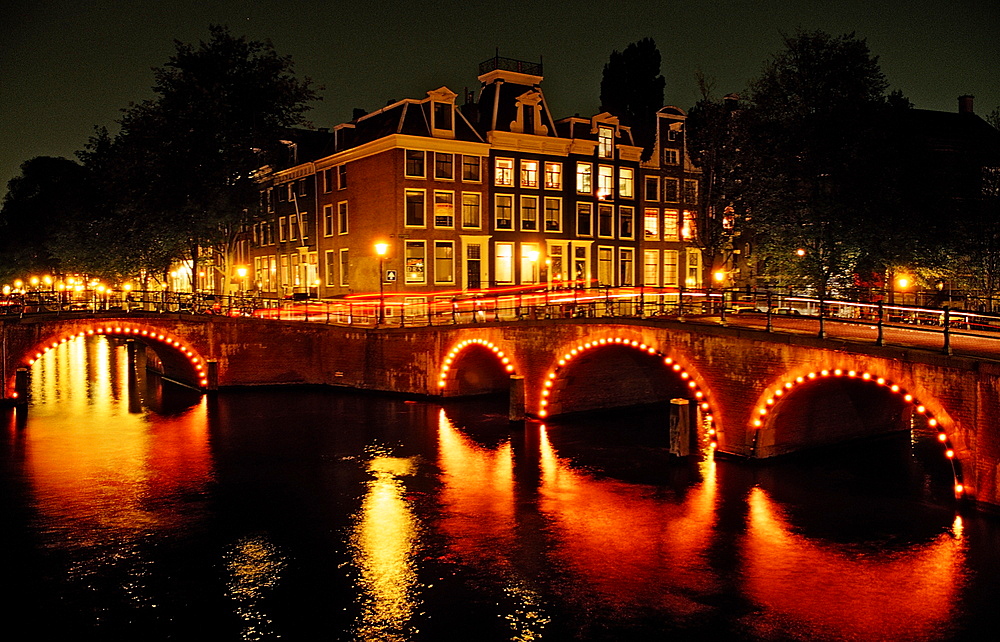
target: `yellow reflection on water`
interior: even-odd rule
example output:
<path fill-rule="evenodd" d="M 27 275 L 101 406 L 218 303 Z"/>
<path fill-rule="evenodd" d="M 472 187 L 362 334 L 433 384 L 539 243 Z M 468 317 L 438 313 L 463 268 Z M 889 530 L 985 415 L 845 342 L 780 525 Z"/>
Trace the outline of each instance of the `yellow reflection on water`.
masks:
<path fill-rule="evenodd" d="M 962 581 L 965 550 L 959 519 L 951 532 L 943 533 L 927 543 L 911 543 L 903 550 L 873 550 L 810 539 L 796 533 L 773 500 L 758 486 L 749 495 L 749 528 L 743 544 L 745 585 L 749 597 L 767 610 L 750 623 L 759 635 L 783 637 L 793 630 L 797 639 L 933 640 L 938 638 L 946 627 Z"/>
<path fill-rule="evenodd" d="M 226 567 L 229 574 L 227 585 L 227 594 L 236 604 L 236 613 L 243 623 L 241 638 L 245 640 L 265 640 L 274 639 L 273 619 L 263 606 L 264 600 L 271 589 L 278 585 L 286 563 L 275 545 L 262 536 L 243 538 L 226 557 Z"/>
<path fill-rule="evenodd" d="M 355 525 L 352 543 L 355 553 L 355 563 L 360 572 L 360 588 L 362 592 L 362 610 L 356 632 L 357 640 L 400 641 L 408 639 L 412 632 L 411 620 L 417 606 L 416 586 L 417 578 L 414 556 L 418 541 L 417 521 L 405 499 L 405 490 L 402 478 L 413 474 L 415 466 L 411 458 L 376 456 L 367 467 L 372 476 Z"/>
<path fill-rule="evenodd" d="M 67 579 L 84 577 L 108 565 L 122 565 L 135 570 L 126 589 L 135 600 L 142 601 L 141 570 L 149 561 L 136 549 L 148 533 L 182 529 L 196 518 L 194 505 L 182 498 L 200 494 L 213 475 L 213 463 L 208 445 L 206 408 L 204 402 L 169 417 L 131 414 L 123 399 L 128 393 L 129 366 L 124 345 L 112 345 L 105 337 L 80 338 L 69 341 L 48 352 L 33 365 L 31 376 L 30 428 L 22 432 L 26 473 L 30 482 L 39 519 L 52 548 L 80 552 L 80 562 L 69 570 Z"/>

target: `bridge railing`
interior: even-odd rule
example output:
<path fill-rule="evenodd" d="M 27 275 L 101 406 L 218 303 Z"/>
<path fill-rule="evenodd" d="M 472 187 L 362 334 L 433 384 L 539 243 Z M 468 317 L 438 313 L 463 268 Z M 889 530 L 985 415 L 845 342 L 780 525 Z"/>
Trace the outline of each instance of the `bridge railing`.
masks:
<path fill-rule="evenodd" d="M 248 317 L 365 327 L 412 327 L 567 318 L 633 318 L 690 320 L 869 342 L 924 345 L 950 353 L 958 344 L 964 352 L 1000 352 L 1000 316 L 971 311 L 835 298 L 822 298 L 773 289 L 761 291 L 639 287 L 540 288 L 515 291 L 453 295 L 364 296 L 334 299 L 275 299 L 249 295 L 219 295 L 157 291 L 141 291 L 93 293 L 31 293 L 0 297 L 0 316 L 171 313 Z"/>

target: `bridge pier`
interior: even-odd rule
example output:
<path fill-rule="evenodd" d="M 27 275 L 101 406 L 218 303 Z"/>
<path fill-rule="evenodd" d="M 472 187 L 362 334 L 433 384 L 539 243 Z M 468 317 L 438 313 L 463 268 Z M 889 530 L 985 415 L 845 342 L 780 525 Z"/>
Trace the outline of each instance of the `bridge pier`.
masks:
<path fill-rule="evenodd" d="M 28 400 L 28 392 L 29 370 L 28 368 L 20 367 L 15 372 L 15 382 L 14 389 L 15 395 L 14 403 L 18 405 L 26 404 Z"/>
<path fill-rule="evenodd" d="M 509 407 L 509 420 L 512 422 L 523 422 L 525 418 L 525 381 L 523 376 L 519 375 L 511 375 L 510 380 Z"/>

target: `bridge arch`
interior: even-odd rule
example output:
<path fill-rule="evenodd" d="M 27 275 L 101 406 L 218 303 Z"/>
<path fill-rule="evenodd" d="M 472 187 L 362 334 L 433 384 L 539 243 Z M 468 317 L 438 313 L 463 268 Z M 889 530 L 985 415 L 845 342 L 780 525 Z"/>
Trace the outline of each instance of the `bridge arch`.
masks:
<path fill-rule="evenodd" d="M 113 337 L 133 339 L 150 347 L 154 352 L 165 375 L 203 390 L 209 386 L 208 363 L 196 348 L 169 331 L 153 326 L 149 326 L 133 322 L 116 322 L 110 323 L 94 323 L 76 327 L 71 331 L 63 331 L 52 335 L 45 340 L 36 344 L 23 357 L 22 366 L 29 368 L 46 353 L 73 339 L 104 335 Z"/>
<path fill-rule="evenodd" d="M 807 389 L 817 390 L 837 388 L 842 391 L 851 389 L 864 392 L 868 399 L 860 401 L 862 406 L 871 401 L 892 407 L 904 408 L 913 413 L 912 417 L 925 421 L 928 428 L 935 431 L 943 456 L 949 463 L 954 481 L 953 488 L 957 498 L 961 498 L 967 491 L 962 474 L 959 450 L 954 442 L 954 423 L 941 405 L 930 399 L 923 399 L 911 389 L 869 370 L 846 368 L 832 368 L 787 375 L 765 390 L 759 398 L 750 421 L 751 457 L 768 456 L 790 452 L 775 443 L 775 435 L 782 412 L 793 417 L 802 414 L 800 409 L 793 408 L 791 400 Z M 867 416 L 864 421 L 878 421 Z M 863 427 L 870 429 L 872 424 L 868 423 Z M 855 401 L 861 396 L 854 392 Z M 869 429 L 866 434 L 876 434 Z"/>
<path fill-rule="evenodd" d="M 702 419 L 702 426 L 712 448 L 717 447 L 717 436 L 716 417 L 707 388 L 702 379 L 695 372 L 661 350 L 640 340 L 617 335 L 585 340 L 579 340 L 562 348 L 553 364 L 543 376 L 538 393 L 538 407 L 535 413 L 540 419 L 566 412 L 558 397 L 565 397 L 567 387 L 574 385 L 569 376 L 574 369 L 578 370 L 582 361 L 598 352 L 613 350 L 630 352 L 642 359 L 641 363 L 634 362 L 638 368 L 656 368 L 669 377 L 675 378 L 677 385 L 673 389 L 673 394 L 689 396 Z M 618 376 L 626 374 L 619 370 Z M 622 364 L 620 360 L 615 365 Z M 625 363 L 626 368 L 631 364 Z"/>
<path fill-rule="evenodd" d="M 516 374 L 511 356 L 492 341 L 484 338 L 473 338 L 460 341 L 454 344 L 443 359 L 438 375 L 437 388 L 443 396 L 467 396 L 499 392 L 509 390 L 511 376 Z"/>

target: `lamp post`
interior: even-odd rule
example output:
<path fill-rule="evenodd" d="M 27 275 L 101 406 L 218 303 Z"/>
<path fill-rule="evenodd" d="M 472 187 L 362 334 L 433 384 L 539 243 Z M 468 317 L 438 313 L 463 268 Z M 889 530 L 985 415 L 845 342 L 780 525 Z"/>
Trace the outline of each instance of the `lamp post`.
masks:
<path fill-rule="evenodd" d="M 375 250 L 379 260 L 379 272 L 378 276 L 379 282 L 379 307 L 376 325 L 377 327 L 383 324 L 385 320 L 384 280 L 384 263 L 389 247 L 388 243 L 380 242 L 375 244 Z"/>
<path fill-rule="evenodd" d="M 239 266 L 236 268 L 236 272 L 239 279 L 238 286 L 238 291 L 241 296 L 244 288 L 244 280 L 247 275 L 248 269 L 244 266 Z"/>

